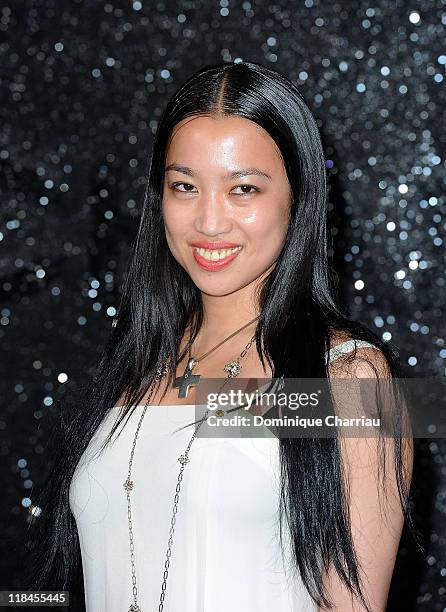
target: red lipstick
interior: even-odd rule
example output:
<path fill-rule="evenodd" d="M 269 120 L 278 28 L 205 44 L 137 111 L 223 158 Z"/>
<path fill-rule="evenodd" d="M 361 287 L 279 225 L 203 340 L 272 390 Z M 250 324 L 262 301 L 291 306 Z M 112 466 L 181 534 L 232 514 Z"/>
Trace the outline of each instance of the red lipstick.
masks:
<path fill-rule="evenodd" d="M 226 267 L 238 256 L 242 249 L 242 248 L 222 259 L 215 261 L 210 261 L 206 259 L 197 252 L 195 248 L 193 248 L 193 255 L 195 260 L 202 269 L 209 271 L 216 271 Z M 223 242 L 214 243 L 206 242 L 199 242 L 192 245 L 194 247 L 213 250 L 233 248 L 239 246 L 233 243 Z"/>
<path fill-rule="evenodd" d="M 218 249 L 233 248 L 239 246 L 237 244 L 224 241 L 214 242 L 205 241 L 202 241 L 198 242 L 192 243 L 192 246 L 199 248 L 210 249 Z"/>

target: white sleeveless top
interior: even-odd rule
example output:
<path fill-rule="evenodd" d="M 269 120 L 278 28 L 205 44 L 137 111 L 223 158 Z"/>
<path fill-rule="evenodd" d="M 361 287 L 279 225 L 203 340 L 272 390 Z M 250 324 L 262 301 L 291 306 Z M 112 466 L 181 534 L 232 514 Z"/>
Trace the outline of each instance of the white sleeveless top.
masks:
<path fill-rule="evenodd" d="M 164 607 L 164 612 L 256 612 L 273 610 L 277 612 L 315 612 L 317 608 L 298 577 L 293 577 L 288 569 L 290 562 L 282 558 L 278 535 L 279 477 L 279 441 L 277 437 L 255 438 L 197 438 L 192 445 L 189 464 L 185 468 L 180 494 Z M 133 602 L 126 495 L 123 485 L 127 475 L 132 442 L 141 413 L 135 409 L 123 430 L 120 425 L 112 440 L 101 454 L 96 452 L 117 418 L 120 407 L 114 407 L 97 430 L 76 469 L 70 488 L 70 507 L 76 521 L 81 551 L 87 612 L 126 612 Z M 143 420 L 136 445 L 132 473 L 135 484 L 131 494 L 132 513 L 139 606 L 142 612 L 154 612 L 158 609 L 176 485 L 180 466 L 178 458 L 185 450 L 194 431 L 193 426 L 177 432 L 179 427 L 196 421 L 194 405 L 163 405 L 149 407 Z M 351 340 L 331 349 L 326 358 L 330 361 L 355 347 L 374 346 L 362 340 Z"/>

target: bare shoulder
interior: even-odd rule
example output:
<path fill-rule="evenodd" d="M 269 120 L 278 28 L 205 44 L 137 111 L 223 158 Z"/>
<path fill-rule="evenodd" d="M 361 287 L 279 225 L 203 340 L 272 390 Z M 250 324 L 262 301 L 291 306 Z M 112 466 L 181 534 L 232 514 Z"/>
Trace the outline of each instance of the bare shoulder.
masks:
<path fill-rule="evenodd" d="M 328 370 L 330 377 L 341 378 L 390 378 L 391 374 L 387 358 L 380 349 L 367 346 L 357 346 L 355 349 L 337 356 L 332 360 L 328 366 Z M 334 348 L 349 341 L 358 340 L 342 330 L 331 333 L 330 348 Z"/>

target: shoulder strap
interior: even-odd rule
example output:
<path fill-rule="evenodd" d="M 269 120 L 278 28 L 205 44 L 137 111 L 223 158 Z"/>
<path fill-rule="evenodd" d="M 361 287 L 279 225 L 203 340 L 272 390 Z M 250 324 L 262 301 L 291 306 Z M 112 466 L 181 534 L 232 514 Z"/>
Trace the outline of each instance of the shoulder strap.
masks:
<path fill-rule="evenodd" d="M 333 347 L 325 353 L 326 364 L 330 363 L 342 355 L 350 352 L 355 348 L 363 348 L 367 347 L 372 348 L 379 350 L 376 346 L 366 341 L 362 340 L 353 340 L 353 339 L 344 342 L 338 345 Z"/>

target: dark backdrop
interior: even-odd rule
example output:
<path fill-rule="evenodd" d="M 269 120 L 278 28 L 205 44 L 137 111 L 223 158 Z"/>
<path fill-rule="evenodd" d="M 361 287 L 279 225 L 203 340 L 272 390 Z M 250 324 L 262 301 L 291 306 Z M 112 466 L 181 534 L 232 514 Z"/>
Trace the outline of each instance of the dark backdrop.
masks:
<path fill-rule="evenodd" d="M 408 376 L 445 376 L 446 348 L 444 339 L 445 307 L 444 230 L 445 226 L 444 103 L 446 4 L 440 0 L 349 2 L 190 1 L 179 1 L 5 0 L 0 8 L 1 120 L 0 340 L 2 352 L 0 433 L 2 477 L 0 588 L 21 588 L 23 536 L 33 502 L 33 488 L 41 483 L 51 460 L 45 450 L 56 402 L 70 386 L 83 382 L 96 359 L 112 321 L 131 242 L 137 230 L 153 134 L 166 99 L 183 80 L 207 62 L 253 60 L 280 70 L 298 84 L 317 117 L 323 137 L 331 186 L 330 197 L 336 264 L 343 288 L 343 299 L 354 318 L 364 322 L 397 347 Z M 390 596 L 389 611 L 442 611 L 446 603 L 445 509 L 446 503 L 445 440 L 417 440 L 413 495 L 416 519 L 427 549 L 426 559 L 415 554 L 412 541 L 403 535 Z"/>

